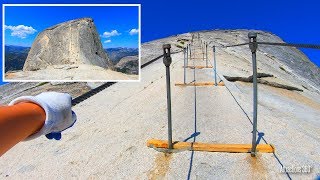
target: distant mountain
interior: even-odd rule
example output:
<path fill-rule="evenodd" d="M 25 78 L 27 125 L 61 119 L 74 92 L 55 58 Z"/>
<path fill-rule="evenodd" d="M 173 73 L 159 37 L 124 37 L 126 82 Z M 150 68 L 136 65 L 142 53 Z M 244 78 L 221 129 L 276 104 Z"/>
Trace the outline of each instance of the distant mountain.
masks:
<path fill-rule="evenodd" d="M 26 47 L 7 45 L 5 47 L 5 72 L 9 71 L 22 70 L 26 59 L 30 50 L 30 47 Z"/>
<path fill-rule="evenodd" d="M 113 63 L 113 64 L 117 64 L 123 57 L 130 56 L 134 56 L 139 54 L 139 52 L 138 48 L 127 48 L 120 47 L 116 48 L 109 48 L 105 49 L 106 52 Z"/>
<path fill-rule="evenodd" d="M 15 46 L 11 45 L 6 45 L 5 48 L 5 72 L 9 71 L 22 70 L 26 59 L 30 50 L 30 47 Z M 127 56 L 135 56 L 139 54 L 139 52 L 138 48 L 127 48 L 120 47 L 116 48 L 110 48 L 104 49 L 110 59 L 115 65 L 123 58 Z"/>
<path fill-rule="evenodd" d="M 118 72 L 122 72 L 128 74 L 138 74 L 139 72 L 139 59 L 138 55 L 134 56 L 127 56 L 121 59 L 115 66 L 115 67 Z"/>

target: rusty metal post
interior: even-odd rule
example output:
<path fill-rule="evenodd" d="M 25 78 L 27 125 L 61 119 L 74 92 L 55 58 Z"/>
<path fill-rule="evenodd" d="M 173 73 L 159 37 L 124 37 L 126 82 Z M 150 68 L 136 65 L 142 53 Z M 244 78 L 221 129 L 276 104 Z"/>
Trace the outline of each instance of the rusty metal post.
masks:
<path fill-rule="evenodd" d="M 170 78 L 170 65 L 172 61 L 170 50 L 171 49 L 171 45 L 169 44 L 164 44 L 163 47 L 163 53 L 164 51 L 163 58 L 163 63 L 165 64 L 166 68 L 166 76 L 167 94 L 167 99 L 168 117 L 168 149 L 173 149 L 172 138 L 172 123 L 171 106 L 171 95 Z"/>
<path fill-rule="evenodd" d="M 257 100 L 258 96 L 257 87 L 257 69 L 256 56 L 256 52 L 258 44 L 257 43 L 257 33 L 253 32 L 249 32 L 248 34 L 249 42 L 249 46 L 252 53 L 252 59 L 253 77 L 253 128 L 252 135 L 253 133 L 252 141 L 252 145 L 251 156 L 254 157 L 256 156 L 256 149 L 257 143 L 256 145 L 257 138 L 256 140 L 257 130 Z"/>

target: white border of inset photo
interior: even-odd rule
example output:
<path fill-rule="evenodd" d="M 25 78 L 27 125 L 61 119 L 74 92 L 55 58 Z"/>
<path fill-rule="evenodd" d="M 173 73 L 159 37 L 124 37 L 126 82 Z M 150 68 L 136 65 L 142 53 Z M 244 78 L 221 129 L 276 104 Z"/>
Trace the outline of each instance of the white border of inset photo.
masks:
<path fill-rule="evenodd" d="M 2 73 L 2 78 L 3 82 L 140 82 L 141 80 L 141 4 L 3 4 L 2 7 L 2 68 L 3 66 Z M 139 78 L 136 80 L 19 80 L 5 79 L 5 31 L 4 27 L 5 23 L 5 7 L 9 7 L 7 6 L 137 6 L 138 8 L 138 27 L 139 31 L 138 44 L 138 50 L 139 56 L 138 54 L 139 60 L 139 75 L 138 73 Z"/>

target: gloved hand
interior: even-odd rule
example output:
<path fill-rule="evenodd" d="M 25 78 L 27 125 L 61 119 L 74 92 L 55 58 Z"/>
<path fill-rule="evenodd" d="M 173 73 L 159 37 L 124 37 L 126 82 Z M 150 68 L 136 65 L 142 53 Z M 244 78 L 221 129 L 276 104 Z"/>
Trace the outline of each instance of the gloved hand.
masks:
<path fill-rule="evenodd" d="M 61 140 L 61 132 L 66 129 L 73 126 L 76 121 L 76 115 L 71 109 L 72 104 L 71 103 L 72 97 L 68 94 L 64 93 L 50 92 L 45 92 L 35 96 L 23 96 L 15 99 L 8 104 L 11 105 L 17 104 L 23 102 L 31 102 L 37 104 L 42 107 L 45 111 L 46 115 L 46 119 L 44 125 L 39 131 L 25 139 L 25 141 L 33 139 L 45 134 L 48 139 L 52 139 Z"/>

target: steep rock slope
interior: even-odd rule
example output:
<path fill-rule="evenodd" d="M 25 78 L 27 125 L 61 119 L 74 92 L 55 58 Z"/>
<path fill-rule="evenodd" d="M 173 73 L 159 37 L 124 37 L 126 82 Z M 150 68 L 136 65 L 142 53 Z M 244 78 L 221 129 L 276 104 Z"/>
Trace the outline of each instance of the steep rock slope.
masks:
<path fill-rule="evenodd" d="M 191 35 L 200 33 L 201 39 L 216 45 L 247 42 L 247 30 L 240 30 L 224 31 L 193 32 L 161 39 L 146 43 L 142 45 L 142 64 L 154 62 L 142 69 L 141 83 L 117 83 L 74 107 L 79 119 L 73 127 L 63 132 L 63 138 L 57 142 L 50 141 L 42 137 L 35 140 L 19 144 L 3 156 L 0 162 L 0 176 L 14 178 L 52 178 L 68 178 L 72 176 L 78 178 L 102 178 L 107 177 L 118 179 L 134 178 L 139 179 L 262 179 L 288 179 L 288 174 L 280 172 L 282 166 L 289 167 L 303 165 L 312 166 L 311 173 L 288 173 L 292 179 L 315 179 L 320 172 L 319 158 L 320 134 L 320 95 L 318 91 L 319 87 L 309 78 L 294 71 L 296 64 L 286 66 L 283 59 L 273 58 L 275 53 L 284 54 L 291 49 L 273 50 L 269 54 L 265 52 L 265 47 L 260 46 L 257 55 L 259 73 L 270 73 L 274 77 L 265 77 L 267 81 L 280 83 L 302 88 L 303 91 L 291 91 L 262 84 L 258 84 L 258 125 L 259 135 L 261 139 L 260 144 L 269 143 L 273 144 L 276 149 L 275 154 L 258 153 L 257 157 L 253 158 L 247 153 L 223 153 L 182 151 L 177 153 L 165 154 L 146 147 L 146 141 L 152 138 L 167 139 L 167 116 L 165 68 L 161 56 L 163 52 L 161 48 L 163 43 L 172 43 L 172 52 L 179 52 L 172 55 L 171 73 L 173 140 L 204 142 L 217 144 L 244 143 L 251 143 L 252 121 L 252 84 L 247 82 L 230 82 L 223 78 L 224 75 L 246 77 L 252 74 L 250 47 L 246 46 L 230 48 L 217 48 L 216 56 L 217 60 L 218 80 L 224 80 L 226 86 L 196 87 L 179 87 L 173 85 L 183 81 L 183 54 L 175 43 L 182 39 L 187 42 L 191 39 Z M 187 82 L 213 81 L 213 69 L 187 69 Z M 200 60 L 194 62 L 190 60 L 189 65 L 204 65 L 205 61 Z M 269 33 L 260 31 L 258 37 L 264 36 L 277 37 Z M 213 52 L 209 49 L 209 65 L 213 60 Z M 296 61 L 302 58 L 298 52 Z M 39 156 L 45 158 L 35 158 L 34 153 Z M 286 68 L 287 72 L 282 70 L 279 66 Z"/>
<path fill-rule="evenodd" d="M 33 71 L 47 68 L 48 66 L 68 64 L 86 64 L 99 66 L 105 68 L 113 68 L 113 64 L 109 59 L 103 49 L 99 36 L 92 18 L 82 18 L 78 19 L 65 22 L 46 29 L 43 32 L 39 33 L 33 44 L 23 68 L 24 71 Z"/>
<path fill-rule="evenodd" d="M 299 79 L 299 89 L 304 85 L 320 92 L 320 68 L 310 61 L 307 56 L 298 49 L 293 47 L 270 46 L 264 45 L 258 45 L 257 55 L 258 67 L 266 72 L 274 73 L 274 75 L 278 75 L 285 81 L 290 81 L 291 79 L 296 83 L 295 79 Z M 237 65 L 233 71 L 227 72 L 223 75 L 232 74 L 239 74 L 239 69 L 243 75 L 251 75 L 251 59 L 249 58 L 251 53 L 248 46 L 238 46 L 240 47 L 221 48 L 217 48 L 217 53 L 224 52 L 231 56 L 228 59 L 229 68 L 233 64 Z M 210 46 L 216 45 L 217 46 L 235 44 L 248 42 L 248 30 L 218 30 L 214 31 L 201 31 L 200 33 L 202 38 L 211 43 Z M 274 42 L 283 43 L 284 41 L 279 37 L 269 32 L 260 31 L 256 31 L 258 34 L 257 41 L 266 42 Z M 240 57 L 241 61 L 235 59 Z"/>

